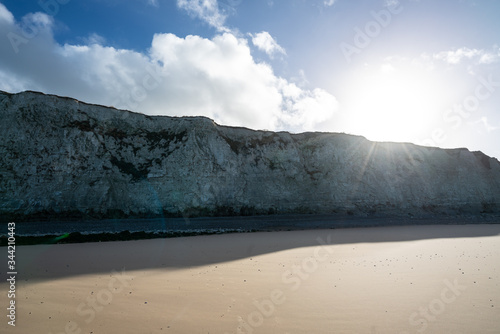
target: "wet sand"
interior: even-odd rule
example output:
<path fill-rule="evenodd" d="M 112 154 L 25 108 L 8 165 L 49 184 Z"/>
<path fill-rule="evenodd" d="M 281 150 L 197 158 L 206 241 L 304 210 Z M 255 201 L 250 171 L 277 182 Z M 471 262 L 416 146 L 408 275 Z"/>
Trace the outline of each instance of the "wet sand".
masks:
<path fill-rule="evenodd" d="M 500 333 L 500 225 L 441 225 L 437 226 L 410 226 L 232 234 L 165 239 L 57 245 L 19 246 L 16 250 L 17 269 L 16 294 L 16 327 L 7 325 L 8 287 L 3 270 L 0 292 L 4 306 L 0 332 L 9 333 L 304 333 Z"/>

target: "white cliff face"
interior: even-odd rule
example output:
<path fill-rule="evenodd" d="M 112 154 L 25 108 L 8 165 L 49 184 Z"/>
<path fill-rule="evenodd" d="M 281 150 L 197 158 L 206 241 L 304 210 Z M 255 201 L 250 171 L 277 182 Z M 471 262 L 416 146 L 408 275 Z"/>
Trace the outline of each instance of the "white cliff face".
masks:
<path fill-rule="evenodd" d="M 500 211 L 500 162 L 479 152 L 471 152 L 466 149 L 447 150 L 404 144 L 370 142 L 362 137 L 331 133 L 306 133 L 300 134 L 278 133 L 220 126 L 205 117 L 153 117 L 107 107 L 86 104 L 73 99 L 28 92 L 14 94 L 0 93 L 0 215 L 34 216 L 45 214 L 51 216 L 71 214 L 85 216 L 106 217 L 115 214 L 137 216 L 175 214 L 189 210 L 193 213 L 204 214 L 312 212 L 331 212 L 364 214 L 381 213 L 405 215 L 429 212 L 440 213 L 475 213 Z"/>

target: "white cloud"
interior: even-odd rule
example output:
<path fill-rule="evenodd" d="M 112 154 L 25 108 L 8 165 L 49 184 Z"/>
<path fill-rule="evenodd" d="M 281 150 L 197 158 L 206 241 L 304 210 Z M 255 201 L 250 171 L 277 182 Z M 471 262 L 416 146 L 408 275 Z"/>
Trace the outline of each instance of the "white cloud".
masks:
<path fill-rule="evenodd" d="M 258 49 L 267 53 L 270 57 L 274 57 L 275 54 L 281 54 L 286 55 L 285 49 L 280 46 L 268 32 L 264 31 L 253 35 L 251 34 L 252 38 L 252 42 Z"/>
<path fill-rule="evenodd" d="M 314 130 L 317 125 L 329 119 L 338 107 L 338 102 L 332 95 L 321 89 L 316 88 L 312 91 L 304 90 L 300 89 L 293 84 L 283 82 L 282 92 L 284 99 L 284 107 L 277 120 L 279 127 L 297 129 L 310 131 Z"/>
<path fill-rule="evenodd" d="M 333 5 L 336 1 L 337 0 L 324 0 L 324 6 L 328 7 Z"/>
<path fill-rule="evenodd" d="M 466 47 L 462 47 L 455 50 L 445 51 L 440 52 L 433 55 L 433 58 L 444 61 L 450 64 L 455 65 L 460 63 L 466 59 L 475 61 L 478 64 L 489 64 L 500 60 L 500 48 L 497 48 L 497 50 L 489 51 L 482 49 L 471 49 Z"/>
<path fill-rule="evenodd" d="M 52 16 L 47 15 L 46 13 L 37 12 L 35 13 L 31 13 L 26 15 L 23 19 L 23 25 L 27 26 L 25 28 L 32 29 L 30 28 L 33 24 L 37 27 L 47 27 L 52 26 L 53 22 L 53 20 Z"/>
<path fill-rule="evenodd" d="M 96 33 L 93 33 L 88 36 L 90 37 L 84 38 L 85 43 L 88 44 L 98 44 L 103 45 L 106 43 L 106 39 L 102 36 Z"/>
<path fill-rule="evenodd" d="M 0 4 L 0 24 L 4 23 L 9 24 L 14 24 L 14 17 L 10 11 L 1 3 Z"/>
<path fill-rule="evenodd" d="M 217 0 L 177 0 L 177 6 L 182 9 L 187 11 L 191 15 L 204 21 L 219 31 L 223 32 L 227 32 L 230 30 L 224 26 L 228 14 L 221 10 L 218 4 Z"/>
<path fill-rule="evenodd" d="M 275 75 L 269 65 L 254 61 L 246 39 L 237 37 L 230 33 L 224 33 L 208 39 L 197 36 L 178 37 L 172 34 L 156 34 L 147 53 L 104 46 L 98 35 L 89 39 L 85 45 L 58 44 L 53 38 L 51 26 L 42 26 L 36 36 L 28 38 L 18 46 L 18 53 L 11 47 L 0 48 L 0 89 L 12 92 L 24 90 L 38 90 L 48 93 L 73 97 L 86 102 L 108 105 L 149 114 L 178 116 L 189 115 L 201 115 L 213 118 L 220 124 L 243 126 L 260 129 L 301 131 L 314 129 L 316 125 L 332 116 L 338 107 L 335 97 L 320 89 L 307 90 Z M 10 46 L 6 36 L 9 32 L 23 36 L 22 30 L 14 21 L 9 24 L 0 24 L 0 44 Z M 30 15 L 24 20 L 35 20 L 40 16 Z"/>

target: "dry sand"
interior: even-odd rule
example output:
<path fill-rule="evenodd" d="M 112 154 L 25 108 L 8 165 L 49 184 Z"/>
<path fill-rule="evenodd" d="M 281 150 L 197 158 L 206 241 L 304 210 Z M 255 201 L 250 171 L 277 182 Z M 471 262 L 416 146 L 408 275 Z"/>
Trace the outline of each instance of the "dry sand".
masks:
<path fill-rule="evenodd" d="M 134 241 L 60 245 L 21 246 L 17 248 L 18 273 L 16 291 L 17 314 L 15 327 L 7 325 L 7 285 L 4 279 L 0 285 L 3 314 L 0 330 L 4 333 L 238 333 L 500 333 L 500 225 L 447 225 L 443 226 L 416 226 L 235 234 Z"/>

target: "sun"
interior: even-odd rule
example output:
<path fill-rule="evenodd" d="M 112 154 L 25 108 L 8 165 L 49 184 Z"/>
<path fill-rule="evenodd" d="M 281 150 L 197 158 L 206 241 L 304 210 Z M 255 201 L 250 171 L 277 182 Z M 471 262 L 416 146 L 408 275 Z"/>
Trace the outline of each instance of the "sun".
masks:
<path fill-rule="evenodd" d="M 350 93 L 345 107 L 349 117 L 349 128 L 352 133 L 362 135 L 371 140 L 380 141 L 414 142 L 430 131 L 439 120 L 439 116 L 442 112 L 443 101 L 441 92 L 443 89 L 436 80 L 426 72 L 413 67 L 396 67 L 386 64 L 375 70 L 367 70 L 360 73 L 352 80 Z"/>

